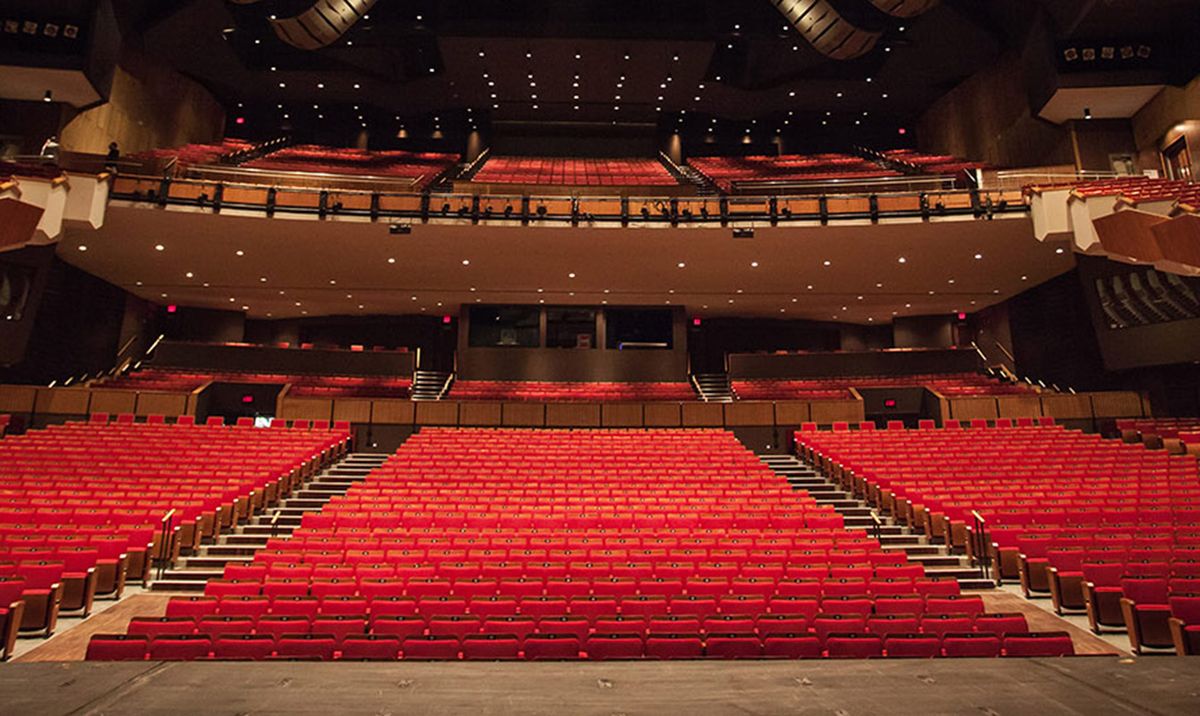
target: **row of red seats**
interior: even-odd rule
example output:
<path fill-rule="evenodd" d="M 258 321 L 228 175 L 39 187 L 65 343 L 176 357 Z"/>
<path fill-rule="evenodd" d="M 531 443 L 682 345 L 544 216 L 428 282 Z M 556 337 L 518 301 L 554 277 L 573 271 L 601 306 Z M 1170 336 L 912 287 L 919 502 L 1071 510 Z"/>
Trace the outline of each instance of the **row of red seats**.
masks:
<path fill-rule="evenodd" d="M 745 633 L 682 634 L 594 634 L 584 639 L 568 634 L 536 634 L 524 638 L 504 633 L 470 634 L 461 638 L 440 634 L 403 637 L 387 634 L 350 634 L 339 638 L 336 634 L 302 633 L 277 636 L 250 634 L 217 635 L 164 635 L 151 638 L 138 634 L 94 636 L 88 646 L 87 659 L 112 661 L 230 659 L 238 660 L 301 659 L 357 661 L 398 660 L 549 660 L 726 659 L 771 658 L 790 659 L 835 658 L 1054 657 L 1074 654 L 1070 636 L 1064 632 L 995 634 L 975 632 L 948 633 L 943 636 L 923 633 L 878 635 L 863 633 L 833 633 L 823 640 L 812 634 L 774 634 L 762 637 Z"/>
<path fill-rule="evenodd" d="M 932 155 L 909 149 L 898 149 L 881 152 L 890 161 L 902 163 L 921 173 L 942 175 L 955 174 L 964 171 L 971 171 L 987 167 L 986 163 L 966 160 L 950 155 Z"/>
<path fill-rule="evenodd" d="M 733 380 L 731 384 L 734 393 L 741 399 L 750 400 L 807 399 L 847 399 L 851 397 L 849 388 L 927 387 L 944 395 L 953 397 L 1022 394 L 1035 393 L 1036 389 L 1026 384 L 1018 383 L 1003 383 L 980 373 L 961 373 L 957 374 L 927 374 L 903 376 L 851 376 L 793 379 L 767 379 Z"/>
<path fill-rule="evenodd" d="M 213 164 L 220 163 L 221 159 L 234 153 L 251 148 L 254 144 L 246 140 L 227 138 L 220 143 L 212 144 L 187 144 L 179 147 L 150 150 L 129 155 L 131 159 L 177 160 L 181 164 Z"/>
<path fill-rule="evenodd" d="M 551 185 L 593 185 L 672 186 L 678 183 L 660 162 L 650 159 L 576 159 L 545 157 L 515 157 L 493 156 L 488 158 L 484 164 L 475 174 L 471 181 L 482 183 L 536 184 Z"/>
<path fill-rule="evenodd" d="M 463 400 L 533 401 L 691 401 L 697 398 L 690 384 L 682 382 L 546 382 L 522 381 L 486 381 L 456 380 L 449 393 L 449 398 Z"/>
<path fill-rule="evenodd" d="M 290 394 L 299 396 L 348 397 L 379 397 L 408 398 L 412 378 L 405 376 L 333 376 L 298 374 L 273 374 L 226 371 L 198 371 L 163 368 L 145 368 L 98 382 L 102 387 L 137 390 L 191 391 L 210 382 L 227 382 L 257 384 L 291 384 Z"/>
<path fill-rule="evenodd" d="M 700 172 L 724 192 L 732 191 L 736 182 L 781 181 L 815 181 L 882 178 L 899 175 L 896 171 L 886 168 L 860 157 L 838 154 L 821 154 L 817 155 L 792 155 L 733 157 L 695 157 L 688 160 L 689 165 Z"/>
<path fill-rule="evenodd" d="M 1200 443 L 1200 418 L 1157 418 L 1155 419 L 1128 419 L 1116 421 L 1116 427 L 1118 431 L 1136 433 L 1139 437 L 1156 436 L 1166 439 L 1182 439 L 1186 444 Z"/>
<path fill-rule="evenodd" d="M 416 190 L 424 189 L 457 164 L 459 155 L 443 153 L 423 153 L 403 151 L 375 151 L 307 145 L 298 145 L 281 149 L 240 165 L 248 168 L 280 171 L 317 173 L 367 177 L 381 177 L 414 180 Z"/>

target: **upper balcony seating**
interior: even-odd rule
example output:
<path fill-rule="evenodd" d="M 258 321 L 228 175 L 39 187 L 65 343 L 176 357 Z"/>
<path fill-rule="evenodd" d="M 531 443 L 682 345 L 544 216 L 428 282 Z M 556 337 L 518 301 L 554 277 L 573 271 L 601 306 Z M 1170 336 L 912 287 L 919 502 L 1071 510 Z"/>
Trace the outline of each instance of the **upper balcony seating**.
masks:
<path fill-rule="evenodd" d="M 213 533 L 220 521 L 236 522 L 236 512 L 277 492 L 278 486 L 343 447 L 349 438 L 345 431 L 263 430 L 122 422 L 107 424 L 106 416 L 97 415 L 88 423 L 69 423 L 0 440 L 0 595 L 24 602 L 20 630 L 52 632 L 59 609 L 87 614 L 96 594 L 119 597 L 126 580 L 144 581 L 158 545 L 162 519 L 173 509 L 178 545 L 197 541 L 202 530 Z"/>
<path fill-rule="evenodd" d="M 244 140 L 228 138 L 217 144 L 189 144 L 178 147 L 150 150 L 130 155 L 130 159 L 142 159 L 163 160 L 176 159 L 179 164 L 186 165 L 202 165 L 219 163 L 222 157 L 250 148 L 254 143 Z"/>
<path fill-rule="evenodd" d="M 427 428 L 410 438 L 394 457 L 319 513 L 309 513 L 290 538 L 273 540 L 248 564 L 227 566 L 223 579 L 208 581 L 205 596 L 170 599 L 165 618 L 133 619 L 127 635 L 97 635 L 89 645 L 89 659 L 297 658 L 536 659 L 831 657 L 966 655 L 1059 655 L 1073 651 L 1069 636 L 1031 634 L 1022 615 L 988 615 L 981 597 L 960 595 L 957 582 L 926 578 L 922 568 L 865 533 L 843 530 L 841 516 L 806 493 L 794 491 L 727 432 L 711 430 L 504 430 Z"/>
<path fill-rule="evenodd" d="M 458 162 L 458 155 L 442 153 L 422 153 L 402 151 L 371 151 L 355 149 L 325 147 L 313 145 L 299 145 L 281 149 L 240 165 L 249 168 L 280 171 L 317 173 L 413 180 L 415 190 L 423 190 Z"/>
<path fill-rule="evenodd" d="M 1117 420 L 1116 425 L 1117 429 L 1123 432 L 1129 431 L 1140 437 L 1155 436 L 1165 439 L 1181 439 L 1191 435 L 1192 440 L 1200 441 L 1200 418 L 1158 418 L 1156 419 L 1139 419 Z"/>
<path fill-rule="evenodd" d="M 178 391 L 190 392 L 212 381 L 225 382 L 269 384 L 291 384 L 289 395 L 294 397 L 369 398 L 408 398 L 411 377 L 333 376 L 247 373 L 237 372 L 207 372 L 162 368 L 146 368 L 102 381 L 99 385 L 108 388 L 135 390 Z"/>
<path fill-rule="evenodd" d="M 5 161 L 0 163 L 0 186 L 14 179 L 18 180 L 22 177 L 51 180 L 62 176 L 62 171 L 56 164 L 27 162 L 13 162 Z"/>
<path fill-rule="evenodd" d="M 659 161 L 653 159 L 617 158 L 607 159 L 491 156 L 472 178 L 472 182 L 531 185 L 616 186 L 676 186 L 678 182 Z"/>
<path fill-rule="evenodd" d="M 1139 176 L 1126 176 L 1109 179 L 1041 185 L 1026 187 L 1026 191 L 1041 191 L 1070 188 L 1074 195 L 1082 199 L 1104 197 L 1114 197 L 1135 206 L 1141 203 L 1152 202 L 1175 202 L 1176 206 L 1185 211 L 1195 212 L 1200 206 L 1200 184 L 1189 182 Z"/>
<path fill-rule="evenodd" d="M 1200 469 L 1192 456 L 1176 456 L 1057 427 L 1027 425 L 977 429 L 822 433 L 810 431 L 795 434 L 799 449 L 824 462 L 841 464 L 877 503 L 934 537 L 978 552 L 972 536 L 976 513 L 985 520 L 990 556 L 1002 578 L 1019 579 L 1027 594 L 1050 593 L 1058 610 L 1086 609 L 1094 628 L 1125 625 L 1135 649 L 1171 646 L 1166 624 L 1168 595 L 1200 590 Z M 1161 591 L 1129 592 L 1139 578 L 1161 578 Z"/>
<path fill-rule="evenodd" d="M 457 380 L 448 395 L 451 400 L 477 400 L 555 402 L 685 401 L 695 400 L 697 396 L 689 383 L 681 382 L 546 382 L 524 381 L 481 381 Z"/>
<path fill-rule="evenodd" d="M 700 172 L 724 192 L 731 192 L 735 182 L 858 180 L 899 176 L 897 172 L 860 157 L 840 154 L 819 154 L 814 155 L 751 156 L 747 157 L 698 157 L 689 159 L 688 164 Z"/>
<path fill-rule="evenodd" d="M 956 174 L 963 171 L 971 171 L 987 167 L 986 163 L 965 160 L 949 155 L 934 155 L 926 154 L 910 149 L 896 149 L 882 152 L 883 156 L 892 161 L 904 164 L 919 172 L 934 175 L 943 175 Z"/>
<path fill-rule="evenodd" d="M 730 384 L 736 396 L 744 400 L 820 400 L 851 399 L 849 388 L 877 388 L 926 386 L 947 397 L 963 397 L 1036 393 L 1036 389 L 1026 384 L 1002 383 L 980 373 L 953 373 L 949 374 L 928 374 L 897 376 L 858 376 L 794 379 L 735 380 Z"/>

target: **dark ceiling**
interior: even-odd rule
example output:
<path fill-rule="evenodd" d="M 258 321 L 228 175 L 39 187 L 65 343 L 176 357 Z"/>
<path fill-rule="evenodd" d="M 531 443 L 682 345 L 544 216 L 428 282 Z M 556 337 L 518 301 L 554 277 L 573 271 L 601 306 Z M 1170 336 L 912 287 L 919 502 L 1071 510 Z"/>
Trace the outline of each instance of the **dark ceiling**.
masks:
<path fill-rule="evenodd" d="M 888 17 L 866 0 L 832 0 L 842 14 L 859 26 L 884 33 L 876 48 L 859 60 L 833 62 L 814 50 L 768 0 L 382 0 L 336 44 L 316 52 L 297 50 L 276 39 L 267 17 L 295 15 L 312 0 L 269 0 L 246 6 L 215 0 L 116 0 L 127 35 L 139 37 L 146 50 L 208 86 L 238 116 L 245 116 L 244 134 L 268 134 L 331 123 L 368 126 L 373 134 L 391 137 L 405 124 L 446 123 L 465 130 L 479 123 L 610 123 L 673 126 L 682 119 L 750 127 L 750 122 L 818 134 L 852 126 L 895 133 L 956 84 L 1023 43 L 1033 22 L 1045 22 L 1055 37 L 1137 35 L 1139 39 L 1176 33 L 1181 25 L 1168 18 L 1196 15 L 1192 0 L 945 0 L 928 14 L 908 21 Z"/>

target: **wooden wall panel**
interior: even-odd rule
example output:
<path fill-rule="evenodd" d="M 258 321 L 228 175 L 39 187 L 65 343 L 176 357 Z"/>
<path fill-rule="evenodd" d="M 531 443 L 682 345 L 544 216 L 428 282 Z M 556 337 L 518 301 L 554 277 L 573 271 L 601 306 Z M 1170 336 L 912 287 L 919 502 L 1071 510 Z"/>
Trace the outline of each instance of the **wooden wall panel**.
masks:
<path fill-rule="evenodd" d="M 724 424 L 729 427 L 760 426 L 773 426 L 775 422 L 775 413 L 773 403 L 768 401 L 746 401 L 723 404 L 724 412 Z"/>
<path fill-rule="evenodd" d="M 372 410 L 371 419 L 373 424 L 400 425 L 411 425 L 414 421 L 414 402 L 407 400 L 389 399 L 378 399 L 372 401 Z"/>
<path fill-rule="evenodd" d="M 1034 394 L 1026 396 L 1001 396 L 996 399 L 998 406 L 998 415 L 1002 418 L 1037 417 L 1042 415 L 1040 398 Z"/>
<path fill-rule="evenodd" d="M 1090 394 L 1095 417 L 1099 418 L 1138 417 L 1143 417 L 1141 396 L 1137 392 L 1126 391 L 1124 392 L 1103 392 Z"/>
<path fill-rule="evenodd" d="M 950 398 L 951 418 L 962 421 L 976 419 L 994 420 L 998 417 L 996 397 L 973 397 L 969 398 Z"/>
<path fill-rule="evenodd" d="M 643 406 L 644 426 L 649 427 L 677 427 L 681 425 L 681 403 L 648 403 Z"/>
<path fill-rule="evenodd" d="M 103 412 L 112 415 L 123 413 L 134 413 L 138 396 L 135 391 L 107 389 L 93 389 L 89 412 Z"/>
<path fill-rule="evenodd" d="M 462 401 L 460 405 L 459 418 L 460 424 L 466 426 L 497 426 L 501 425 L 502 410 L 500 402 L 492 402 Z"/>
<path fill-rule="evenodd" d="M 526 427 L 540 427 L 545 425 L 546 406 L 542 404 L 526 403 L 503 403 L 502 408 L 502 422 L 503 426 Z"/>
<path fill-rule="evenodd" d="M 415 421 L 417 425 L 453 426 L 458 424 L 458 412 L 459 404 L 455 402 L 435 401 L 421 401 L 415 403 Z"/>
<path fill-rule="evenodd" d="M 38 388 L 35 403 L 35 409 L 37 413 L 46 414 L 76 414 L 80 415 L 89 413 L 90 391 L 84 388 Z"/>
<path fill-rule="evenodd" d="M 1092 419 L 1092 413 L 1091 400 L 1087 394 L 1059 394 L 1057 395 L 1043 395 L 1041 398 L 1043 414 L 1060 420 L 1075 419 Z"/>
<path fill-rule="evenodd" d="M 860 401 L 814 401 L 810 404 L 812 421 L 822 425 L 826 425 L 836 422 L 844 421 L 854 423 L 865 419 L 864 404 Z"/>
<path fill-rule="evenodd" d="M 606 403 L 601 406 L 601 424 L 606 427 L 640 427 L 644 426 L 643 405 L 639 403 Z"/>
<path fill-rule="evenodd" d="M 31 413 L 34 409 L 37 390 L 37 386 L 13 385 L 1 385 L 0 390 L 0 412 L 9 413 Z"/>
<path fill-rule="evenodd" d="M 188 393 L 174 393 L 139 391 L 134 413 L 139 416 L 145 416 L 153 414 L 159 414 L 170 417 L 175 417 L 186 414 L 188 398 Z"/>
<path fill-rule="evenodd" d="M 546 407 L 546 425 L 552 427 L 599 427 L 601 414 L 600 403 L 548 403 Z"/>
<path fill-rule="evenodd" d="M 795 401 L 780 401 L 775 403 L 775 418 L 776 424 L 780 425 L 797 426 L 803 423 L 811 421 L 811 410 L 809 402 Z"/>
<path fill-rule="evenodd" d="M 312 420 L 331 420 L 332 412 L 332 400 L 319 398 L 294 398 L 285 396 L 281 400 L 278 417 L 287 420 L 305 419 Z"/>
<path fill-rule="evenodd" d="M 719 403 L 705 403 L 698 402 L 694 403 L 681 403 L 682 417 L 682 425 L 686 427 L 723 427 L 724 415 L 723 405 Z"/>
<path fill-rule="evenodd" d="M 372 401 L 367 399 L 335 399 L 333 405 L 333 420 L 345 420 L 354 423 L 367 423 L 372 421 Z"/>

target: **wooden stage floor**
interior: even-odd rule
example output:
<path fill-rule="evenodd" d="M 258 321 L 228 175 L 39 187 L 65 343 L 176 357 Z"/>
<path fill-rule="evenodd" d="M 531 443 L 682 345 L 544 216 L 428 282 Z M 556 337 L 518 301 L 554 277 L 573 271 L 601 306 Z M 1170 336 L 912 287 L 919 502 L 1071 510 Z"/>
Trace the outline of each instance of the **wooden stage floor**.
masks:
<path fill-rule="evenodd" d="M 299 715 L 544 714 L 548 716 L 615 716 L 827 714 L 833 716 L 888 714 L 1019 716 L 1138 714 L 1200 714 L 1200 659 L 1172 657 L 1131 658 L 1098 656 L 1057 659 L 989 659 L 778 662 L 448 663 L 399 662 L 382 664 L 285 662 L 99 663 L 17 663 L 0 666 L 0 712 L 6 716 L 126 713 L 144 715 L 224 714 Z"/>

